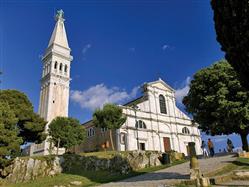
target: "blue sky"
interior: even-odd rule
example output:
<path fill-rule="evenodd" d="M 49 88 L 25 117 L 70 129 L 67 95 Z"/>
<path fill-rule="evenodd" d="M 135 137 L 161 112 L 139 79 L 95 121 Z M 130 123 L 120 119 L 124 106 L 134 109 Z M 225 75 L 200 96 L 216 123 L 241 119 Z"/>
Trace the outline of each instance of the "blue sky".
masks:
<path fill-rule="evenodd" d="M 212 11 L 208 0 L 193 0 L 185 1 L 181 0 L 155 1 L 144 0 L 134 1 L 128 0 L 88 1 L 22 1 L 12 0 L 8 1 L 2 0 L 0 6 L 0 67 L 3 71 L 1 89 L 17 89 L 23 91 L 31 99 L 36 112 L 38 109 L 40 82 L 42 68 L 41 57 L 48 44 L 55 22 L 53 17 L 57 9 L 63 9 L 65 13 L 65 25 L 69 43 L 74 59 L 71 65 L 71 94 L 69 110 L 69 115 L 77 118 L 82 122 L 91 118 L 91 114 L 94 107 L 101 105 L 101 101 L 93 99 L 101 93 L 102 100 L 119 103 L 124 103 L 139 95 L 138 86 L 145 82 L 153 81 L 160 77 L 177 90 L 179 100 L 187 90 L 187 84 L 192 75 L 197 71 L 224 57 L 219 45 L 216 40 Z M 235 146 L 239 145 L 238 137 L 234 136 Z M 227 137 L 218 137 L 219 142 L 225 141 Z"/>

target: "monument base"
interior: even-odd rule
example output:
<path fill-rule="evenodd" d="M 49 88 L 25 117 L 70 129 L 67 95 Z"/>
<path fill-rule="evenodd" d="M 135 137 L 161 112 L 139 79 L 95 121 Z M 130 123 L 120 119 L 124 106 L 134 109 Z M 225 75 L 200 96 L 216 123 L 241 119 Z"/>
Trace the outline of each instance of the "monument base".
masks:
<path fill-rule="evenodd" d="M 199 168 L 194 168 L 196 169 L 190 169 L 190 179 L 193 180 L 197 179 L 201 177 L 201 172 Z"/>

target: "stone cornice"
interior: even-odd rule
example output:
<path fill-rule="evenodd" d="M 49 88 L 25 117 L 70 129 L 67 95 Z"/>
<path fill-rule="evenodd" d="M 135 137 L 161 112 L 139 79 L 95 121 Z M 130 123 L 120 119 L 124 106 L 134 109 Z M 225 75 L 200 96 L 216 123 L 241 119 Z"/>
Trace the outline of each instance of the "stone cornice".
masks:
<path fill-rule="evenodd" d="M 150 129 L 142 129 L 138 128 L 138 133 L 139 132 L 148 132 L 152 133 L 152 132 L 157 134 L 161 133 L 159 134 L 165 134 L 174 135 L 179 136 L 177 135 L 184 136 L 189 136 L 200 137 L 200 135 L 196 134 L 185 134 L 174 132 L 168 132 L 160 130 L 158 131 Z M 120 129 L 128 131 L 126 130 L 132 130 L 137 131 L 137 129 L 134 127 L 132 127 L 122 126 Z"/>
<path fill-rule="evenodd" d="M 70 78 L 59 76 L 61 75 L 57 75 L 53 74 L 52 76 L 49 74 L 48 74 L 40 80 L 42 87 L 45 85 L 46 86 L 52 83 L 56 83 L 56 84 L 65 86 L 65 87 L 69 88 L 69 85 Z M 63 82 L 52 81 L 51 78 L 53 76 L 57 78 L 61 79 L 65 82 L 61 83 Z M 66 85 L 65 84 L 65 83 L 68 84 L 68 86 Z"/>
<path fill-rule="evenodd" d="M 165 120 L 155 119 L 150 117 L 146 117 L 136 116 L 137 119 L 147 120 L 151 121 L 164 123 L 171 124 L 175 124 L 187 126 L 194 127 L 198 127 L 193 125 L 177 122 L 171 120 L 163 121 Z M 135 115 L 125 114 L 126 116 L 135 118 Z M 181 120 L 192 121 L 190 120 L 180 118 L 176 118 Z M 176 117 L 170 116 L 172 117 L 168 116 L 171 118 L 175 118 Z"/>
<path fill-rule="evenodd" d="M 192 121 L 191 119 L 181 118 L 176 116 L 161 114 L 153 113 L 155 112 L 142 111 L 138 110 L 140 111 L 136 111 L 139 112 L 147 114 L 157 115 L 161 117 L 167 117 L 177 119 L 188 121 L 192 122 Z M 126 109 L 133 111 L 135 110 L 130 107 L 126 106 L 120 106 L 121 108 Z M 152 118 L 148 118 L 136 116 L 137 118 L 141 118 L 142 120 L 142 118 L 150 120 L 150 119 L 154 119 Z M 124 114 L 131 117 L 135 117 L 135 115 L 129 114 Z M 162 121 L 164 120 L 160 120 L 158 121 Z M 192 124 L 191 126 L 193 126 Z"/>
<path fill-rule="evenodd" d="M 71 55 L 67 56 L 66 56 L 63 54 L 57 51 L 52 49 L 52 50 L 47 52 L 42 59 L 43 63 L 47 61 L 47 59 L 53 56 L 53 55 L 58 57 L 62 58 L 71 62 L 73 59 L 73 58 Z"/>

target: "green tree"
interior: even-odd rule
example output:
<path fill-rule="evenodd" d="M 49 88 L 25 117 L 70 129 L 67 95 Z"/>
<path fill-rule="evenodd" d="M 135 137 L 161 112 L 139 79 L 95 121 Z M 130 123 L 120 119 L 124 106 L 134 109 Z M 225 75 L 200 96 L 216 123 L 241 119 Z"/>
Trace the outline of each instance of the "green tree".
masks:
<path fill-rule="evenodd" d="M 104 109 L 96 109 L 93 115 L 93 122 L 96 127 L 105 128 L 109 129 L 111 145 L 112 146 L 112 150 L 114 150 L 114 148 L 112 136 L 112 130 L 117 129 L 118 129 L 123 125 L 126 120 L 126 117 L 123 116 L 122 109 L 116 105 L 112 104 L 105 104 L 103 108 Z"/>
<path fill-rule="evenodd" d="M 186 106 L 186 110 L 193 116 L 194 121 L 198 122 L 202 130 L 208 134 L 215 135 L 227 134 L 236 133 L 240 135 L 242 141 L 243 149 L 248 151 L 248 147 L 247 136 L 249 132 L 249 92 L 243 87 L 242 87 L 238 78 L 237 74 L 229 63 L 225 61 L 221 61 L 214 64 L 210 67 L 202 69 L 195 74 L 193 79 L 190 85 L 190 89 L 187 96 L 183 100 L 184 105 Z"/>
<path fill-rule="evenodd" d="M 233 67 L 238 74 L 240 78 L 242 84 L 249 90 L 249 57 L 248 53 L 249 35 L 248 29 L 249 27 L 249 13 L 248 15 L 249 5 L 248 0 L 212 0 L 211 3 L 214 13 L 214 17 L 215 27 L 217 35 L 217 41 L 221 44 L 222 48 L 221 49 L 225 52 L 225 56 L 228 61 Z"/>
<path fill-rule="evenodd" d="M 16 126 L 17 120 L 17 119 L 7 103 L 3 101 L 0 101 L 0 169 L 4 167 L 16 156 L 20 153 L 20 145 L 21 145 L 23 141 L 22 140 L 18 135 L 18 130 Z"/>
<path fill-rule="evenodd" d="M 84 142 L 86 136 L 85 129 L 80 123 L 77 119 L 65 117 L 56 117 L 49 125 L 49 134 L 51 137 L 52 142 L 57 146 L 57 155 L 58 153 L 58 149 L 62 147 L 64 147 L 66 150 L 67 152 L 68 148 L 69 148 L 73 146 L 78 145 Z"/>
<path fill-rule="evenodd" d="M 17 126 L 19 129 L 19 136 L 23 138 L 24 143 L 29 142 L 34 142 L 38 143 L 44 140 L 45 138 L 44 130 L 46 123 L 46 122 L 35 113 L 33 107 L 31 103 L 25 94 L 16 90 L 1 90 L 0 93 L 0 101 L 4 101 L 8 103 L 10 110 L 14 113 L 16 118 L 17 118 Z"/>

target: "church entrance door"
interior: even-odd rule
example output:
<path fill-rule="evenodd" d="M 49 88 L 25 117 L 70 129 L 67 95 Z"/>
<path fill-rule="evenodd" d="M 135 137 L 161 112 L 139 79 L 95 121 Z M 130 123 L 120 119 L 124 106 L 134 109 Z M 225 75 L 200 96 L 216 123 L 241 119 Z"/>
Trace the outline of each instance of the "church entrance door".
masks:
<path fill-rule="evenodd" d="M 171 151 L 170 140 L 171 139 L 167 137 L 163 137 L 164 144 L 164 148 L 165 152 L 170 151 Z"/>
<path fill-rule="evenodd" d="M 187 155 L 191 155 L 190 154 L 189 146 L 187 145 L 186 145 Z"/>

